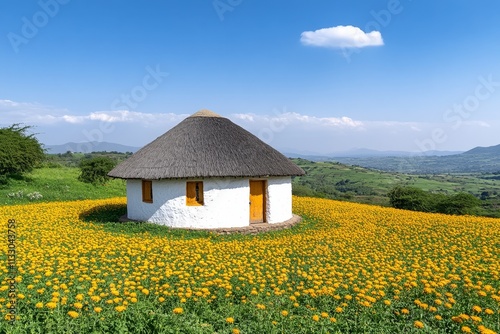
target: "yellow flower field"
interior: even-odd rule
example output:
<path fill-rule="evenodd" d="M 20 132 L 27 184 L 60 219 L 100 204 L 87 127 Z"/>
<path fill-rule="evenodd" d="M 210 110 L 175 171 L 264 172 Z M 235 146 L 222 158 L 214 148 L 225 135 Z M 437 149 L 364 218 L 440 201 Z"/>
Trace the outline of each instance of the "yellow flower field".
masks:
<path fill-rule="evenodd" d="M 0 310 L 3 319 L 0 330 L 22 333 L 42 328 L 42 332 L 130 332 L 245 333 L 408 332 L 415 331 L 494 333 L 500 331 L 500 219 L 420 213 L 366 205 L 311 198 L 294 197 L 294 212 L 304 217 L 304 221 L 293 229 L 255 236 L 221 236 L 191 232 L 181 234 L 165 229 L 164 233 L 129 233 L 112 231 L 104 224 L 83 219 L 86 212 L 108 206 L 125 205 L 125 199 L 76 201 L 0 207 L 0 227 L 1 281 Z M 16 256 L 15 299 L 10 294 L 8 258 L 8 219 L 16 219 Z M 15 301 L 17 321 L 9 322 L 9 308 Z"/>

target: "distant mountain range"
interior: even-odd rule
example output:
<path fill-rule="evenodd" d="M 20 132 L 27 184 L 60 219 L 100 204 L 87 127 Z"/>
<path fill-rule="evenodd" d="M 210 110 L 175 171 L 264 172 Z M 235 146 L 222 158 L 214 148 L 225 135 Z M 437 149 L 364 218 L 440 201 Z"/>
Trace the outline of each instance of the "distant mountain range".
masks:
<path fill-rule="evenodd" d="M 97 142 L 84 142 L 80 143 L 70 142 L 60 145 L 45 145 L 44 147 L 49 154 L 61 154 L 65 153 L 69 151 L 73 153 L 80 152 L 80 153 L 103 152 L 119 152 L 123 153 L 127 152 L 131 152 L 133 153 L 140 149 L 139 147 L 128 146 L 114 143 L 104 142 Z"/>
<path fill-rule="evenodd" d="M 464 154 L 471 155 L 485 155 L 483 154 L 495 156 L 500 156 L 500 145 L 494 145 L 496 146 L 484 147 L 477 147 L 465 152 L 464 153 Z"/>
<path fill-rule="evenodd" d="M 500 145 L 486 147 L 476 147 L 467 151 L 437 151 L 437 150 L 421 152 L 397 151 L 383 151 L 360 148 L 353 149 L 346 151 L 333 152 L 329 154 L 320 154 L 313 152 L 306 152 L 308 151 L 299 152 L 289 149 L 281 150 L 284 155 L 291 158 L 300 158 L 312 160 L 330 160 L 333 158 L 364 158 L 377 157 L 381 158 L 386 157 L 430 157 L 449 156 L 461 154 L 470 155 L 485 155 L 500 156 Z M 45 145 L 44 148 L 51 154 L 65 153 L 69 151 L 74 152 L 88 153 L 95 152 L 122 152 L 120 153 L 131 152 L 135 153 L 140 147 L 129 146 L 115 143 L 105 142 L 95 142 L 83 142 L 79 143 L 71 142 L 59 145 Z"/>
<path fill-rule="evenodd" d="M 477 147 L 465 152 L 459 154 L 445 155 L 438 156 L 434 155 L 388 156 L 342 157 L 332 157 L 329 160 L 351 165 L 358 165 L 366 168 L 375 169 L 386 171 L 416 174 L 432 174 L 455 173 L 500 173 L 500 145 L 488 147 Z"/>
<path fill-rule="evenodd" d="M 461 151 L 439 151 L 435 150 L 422 152 L 396 151 L 380 151 L 376 150 L 359 148 L 346 151 L 336 152 L 329 153 L 324 155 L 312 153 L 306 152 L 308 153 L 291 153 L 291 150 L 282 154 L 292 158 L 301 158 L 315 161 L 318 160 L 329 160 L 333 158 L 359 158 L 382 157 L 392 157 L 437 156 L 446 156 L 460 154 L 465 152 Z"/>

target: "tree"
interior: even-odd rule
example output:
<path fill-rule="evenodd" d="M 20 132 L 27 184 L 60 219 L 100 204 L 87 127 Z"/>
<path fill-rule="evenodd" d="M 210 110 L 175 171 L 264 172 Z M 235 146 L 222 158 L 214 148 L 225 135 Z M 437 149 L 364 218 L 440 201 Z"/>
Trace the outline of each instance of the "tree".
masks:
<path fill-rule="evenodd" d="M 115 161 L 108 157 L 97 157 L 93 158 L 87 159 L 82 160 L 80 164 L 81 174 L 78 179 L 83 182 L 88 183 L 95 185 L 103 185 L 108 182 L 110 178 L 106 175 L 115 167 Z"/>
<path fill-rule="evenodd" d="M 458 193 L 451 196 L 447 196 L 444 200 L 440 201 L 437 206 L 438 208 L 438 212 L 449 214 L 463 215 L 466 214 L 475 214 L 477 210 L 481 203 L 480 200 L 471 194 L 467 193 Z"/>
<path fill-rule="evenodd" d="M 396 186 L 388 192 L 388 197 L 389 197 L 391 206 L 396 208 L 417 211 L 429 212 L 434 210 L 432 210 L 433 205 L 429 194 L 419 188 L 411 187 Z"/>
<path fill-rule="evenodd" d="M 480 200 L 468 193 L 459 193 L 449 196 L 442 194 L 427 192 L 415 187 L 411 187 L 395 186 L 388 194 L 391 205 L 396 208 L 426 212 L 436 212 L 448 214 L 455 214 L 460 215 L 477 213 L 477 210 L 480 205 Z"/>
<path fill-rule="evenodd" d="M 20 175 L 31 171 L 41 163 L 45 157 L 45 152 L 41 145 L 33 134 L 28 134 L 27 131 L 33 128 L 30 126 L 20 126 L 20 124 L 14 124 L 5 128 L 0 128 L 0 175 L 5 177 L 13 175 Z"/>

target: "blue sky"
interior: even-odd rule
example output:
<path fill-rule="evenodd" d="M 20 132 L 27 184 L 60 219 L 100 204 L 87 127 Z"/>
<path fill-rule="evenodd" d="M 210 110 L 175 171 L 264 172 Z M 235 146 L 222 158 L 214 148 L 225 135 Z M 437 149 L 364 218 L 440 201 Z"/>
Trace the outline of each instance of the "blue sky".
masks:
<path fill-rule="evenodd" d="M 220 0 L 136 1 L 58 0 L 18 1 L 0 0 L 0 126 L 21 122 L 36 126 L 37 137 L 45 144 L 60 144 L 71 141 L 101 140 L 136 146 L 146 144 L 197 110 L 206 108 L 229 118 L 280 150 L 324 154 L 357 148 L 416 151 L 429 150 L 466 150 L 474 147 L 500 144 L 500 27 L 498 20 L 500 5 L 497 1 L 435 1 L 427 0 L 351 1 L 329 0 L 303 1 Z"/>

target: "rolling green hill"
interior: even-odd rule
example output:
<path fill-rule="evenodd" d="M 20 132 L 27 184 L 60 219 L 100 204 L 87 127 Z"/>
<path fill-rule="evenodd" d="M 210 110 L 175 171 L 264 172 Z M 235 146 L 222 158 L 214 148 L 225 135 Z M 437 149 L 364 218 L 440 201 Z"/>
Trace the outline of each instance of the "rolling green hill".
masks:
<path fill-rule="evenodd" d="M 448 194 L 463 192 L 471 193 L 482 200 L 484 214 L 497 216 L 500 210 L 500 174 L 446 174 L 424 175 L 414 175 L 392 172 L 386 172 L 364 168 L 359 166 L 349 166 L 336 162 L 314 162 L 298 158 L 292 160 L 306 171 L 306 175 L 293 178 L 294 193 L 298 195 L 323 197 L 388 206 L 389 200 L 386 195 L 390 189 L 397 185 L 414 186 L 426 191 Z"/>

